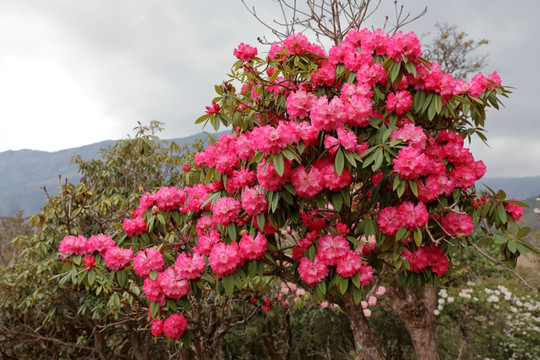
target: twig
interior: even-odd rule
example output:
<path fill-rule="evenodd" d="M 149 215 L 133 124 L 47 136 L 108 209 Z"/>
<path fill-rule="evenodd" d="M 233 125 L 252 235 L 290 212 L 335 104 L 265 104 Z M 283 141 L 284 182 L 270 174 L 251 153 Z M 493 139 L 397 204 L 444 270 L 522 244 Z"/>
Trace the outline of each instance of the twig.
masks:
<path fill-rule="evenodd" d="M 535 291 L 537 291 L 537 289 L 536 289 L 529 284 L 525 279 L 512 269 L 511 269 L 505 265 L 500 261 L 496 260 L 477 246 L 476 244 L 469 240 L 469 244 L 473 246 L 478 252 L 491 261 L 496 264 L 502 267 L 520 279 L 526 286 Z"/>

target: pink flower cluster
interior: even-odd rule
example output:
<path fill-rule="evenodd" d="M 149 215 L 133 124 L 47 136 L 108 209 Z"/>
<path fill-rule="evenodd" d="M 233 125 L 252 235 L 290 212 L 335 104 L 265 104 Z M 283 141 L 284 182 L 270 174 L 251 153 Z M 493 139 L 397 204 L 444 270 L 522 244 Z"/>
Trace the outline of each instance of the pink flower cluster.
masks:
<path fill-rule="evenodd" d="M 225 101 L 207 108 L 207 114 L 230 115 L 234 123 L 242 123 L 194 157 L 195 170 L 214 176 L 217 182 L 182 188 L 165 187 L 152 194 L 142 195 L 139 206 L 124 222 L 124 230 L 130 237 L 147 231 L 146 217 L 149 211 L 180 211 L 196 223 L 194 234 L 185 238 L 187 252 L 180 252 L 173 266 L 167 268 L 160 252 L 152 247 L 139 252 L 134 260 L 134 269 L 144 280 L 143 290 L 150 301 L 160 303 L 168 298 L 177 299 L 189 293 L 190 280 L 197 280 L 207 271 L 219 278 L 233 274 L 248 261 L 262 259 L 268 251 L 267 235 L 277 232 L 269 199 L 279 199 L 278 212 L 295 192 L 294 201 L 302 204 L 301 220 L 293 230 L 299 240 L 292 250 L 293 259 L 298 262 L 298 274 L 307 285 L 316 286 L 332 272 L 344 278 L 359 277 L 362 286 L 370 284 L 374 269 L 361 259 L 376 249 L 375 237 L 364 239 L 355 248 L 346 236 L 353 230 L 340 223 L 340 215 L 330 203 L 318 211 L 314 196 L 327 202 L 353 183 L 391 181 L 396 176 L 411 183 L 399 204 L 378 209 L 377 223 L 382 234 L 393 236 L 402 228 L 411 231 L 427 226 L 430 216 L 427 208 L 441 196 L 450 196 L 455 189 L 467 190 L 485 173 L 485 167 L 481 161 L 475 161 L 460 135 L 453 131 L 425 129 L 412 123 L 413 94 L 419 90 L 440 96 L 443 109 L 453 95 L 470 96 L 470 100 L 500 86 L 500 80 L 495 73 L 486 78 L 480 73 L 470 81 L 456 81 L 436 64 L 427 65 L 417 57 L 423 55 L 416 34 L 399 32 L 391 36 L 381 30 L 371 31 L 353 29 L 339 46 L 332 47 L 328 55 L 317 45 L 310 43 L 303 34 L 293 34 L 281 43 L 272 45 L 267 60 L 273 64 L 258 71 L 257 49 L 241 43 L 233 54 L 245 64 L 237 62 L 235 66 L 257 76 L 248 76 L 238 95 L 239 102 L 233 106 Z M 359 162 L 372 141 L 373 121 L 394 129 L 389 138 L 400 147 L 391 164 L 384 163 L 379 174 L 365 176 Z M 427 267 L 440 276 L 449 268 L 446 254 L 437 247 L 424 246 L 404 252 L 413 272 L 419 272 Z M 473 225 L 468 215 L 451 212 L 443 216 L 432 215 L 432 222 L 439 222 L 447 235 L 471 234 Z M 153 319 L 152 332 L 175 338 L 182 335 L 186 327 L 185 320 L 173 315 L 166 320 Z M 314 70 L 302 80 L 300 75 L 292 81 L 284 73 L 295 55 L 314 62 Z M 103 253 L 109 268 L 121 268 L 129 262 L 129 250 L 121 253 L 114 245 L 94 250 Z M 408 64 L 399 84 L 391 84 L 380 56 L 392 58 L 391 62 Z M 84 241 L 73 237 L 60 247 L 68 254 L 83 254 Z M 519 210 L 508 204 L 505 209 L 516 219 L 520 216 Z M 344 166 L 339 175 L 336 168 L 344 156 Z M 308 258 L 310 246 L 315 248 L 317 254 Z M 417 184 L 417 200 L 413 195 L 413 183 Z M 259 223 L 264 217 L 265 229 L 259 229 Z M 227 91 L 236 91 L 227 83 Z M 340 76 L 344 67 L 347 77 Z M 416 71 L 409 71 L 412 64 Z"/>
<path fill-rule="evenodd" d="M 239 48 L 235 49 L 233 53 L 236 57 L 244 62 L 247 62 L 257 55 L 257 49 L 254 47 L 242 43 L 237 47 Z"/>
<path fill-rule="evenodd" d="M 152 319 L 151 324 L 151 331 L 154 336 L 158 337 L 165 333 L 169 338 L 176 339 L 181 337 L 187 329 L 187 321 L 183 315 L 179 314 L 173 314 L 164 320 L 160 319 Z"/>
<path fill-rule="evenodd" d="M 133 260 L 133 266 L 136 273 L 141 277 L 147 277 L 151 271 L 161 271 L 165 265 L 162 254 L 158 250 L 154 248 L 147 248 L 147 249 L 139 251 L 137 255 Z"/>
<path fill-rule="evenodd" d="M 410 202 L 405 202 L 397 207 L 392 207 L 390 206 L 380 210 L 377 220 L 380 229 L 383 234 L 390 235 L 395 235 L 399 229 L 403 227 L 412 232 L 416 227 L 424 227 L 428 221 L 429 215 L 425 205 L 421 202 L 415 205 Z"/>
<path fill-rule="evenodd" d="M 523 208 L 522 206 L 510 203 L 505 204 L 505 210 L 510 214 L 515 221 L 519 221 L 523 215 Z M 509 199 L 512 200 L 517 200 L 515 199 Z"/>
<path fill-rule="evenodd" d="M 447 272 L 449 264 L 449 260 L 446 256 L 445 252 L 436 246 L 432 248 L 424 245 L 414 251 L 408 250 L 404 251 L 401 255 L 409 262 L 411 272 L 418 273 L 424 270 L 425 268 L 430 267 L 432 272 L 440 276 Z"/>
<path fill-rule="evenodd" d="M 469 150 L 463 147 L 464 143 L 463 139 L 459 134 L 449 131 L 442 131 L 436 138 L 430 137 L 428 138 L 422 129 L 409 123 L 392 133 L 391 139 L 405 141 L 408 145 L 400 150 L 397 157 L 393 160 L 395 172 L 403 179 L 407 180 L 418 179 L 418 199 L 423 202 L 429 203 L 437 199 L 440 195 L 449 196 L 455 188 L 468 189 L 485 174 L 486 168 L 482 161 L 475 161 Z"/>
<path fill-rule="evenodd" d="M 469 235 L 473 232 L 474 227 L 472 219 L 469 215 L 454 212 L 450 212 L 445 216 L 441 220 L 441 225 L 446 233 L 452 236 L 456 236 L 458 234 Z"/>
<path fill-rule="evenodd" d="M 114 246 L 108 249 L 106 252 L 104 257 L 105 263 L 110 270 L 116 271 L 120 270 L 126 267 L 130 262 L 133 258 L 134 254 L 131 249 L 126 249 Z"/>
<path fill-rule="evenodd" d="M 349 242 L 343 235 L 328 235 L 321 236 L 318 242 L 317 249 L 317 253 L 313 261 L 306 257 L 301 258 L 298 270 L 300 276 L 308 285 L 316 285 L 329 274 L 329 266 L 336 266 L 336 272 L 346 279 L 354 276 L 359 275 L 362 286 L 367 284 L 371 281 L 373 269 L 370 266 L 362 262 L 358 252 L 351 250 Z M 305 249 L 307 244 L 303 244 Z"/>
<path fill-rule="evenodd" d="M 84 255 L 91 254 L 98 251 L 103 256 L 108 249 L 115 246 L 114 240 L 109 236 L 102 234 L 93 235 L 88 239 L 81 235 L 75 236 L 66 236 L 61 242 L 59 248 L 60 253 L 72 255 Z"/>

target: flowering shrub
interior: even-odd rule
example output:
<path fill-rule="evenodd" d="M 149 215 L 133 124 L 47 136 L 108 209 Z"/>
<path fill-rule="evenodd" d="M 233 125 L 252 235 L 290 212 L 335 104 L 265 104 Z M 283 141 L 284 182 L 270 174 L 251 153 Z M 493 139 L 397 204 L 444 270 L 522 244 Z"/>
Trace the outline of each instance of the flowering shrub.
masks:
<path fill-rule="evenodd" d="M 450 346 L 448 358 L 454 358 L 451 353 L 458 353 L 460 346 L 463 356 L 496 359 L 535 359 L 540 357 L 540 302 L 537 294 L 518 291 L 513 291 L 502 285 L 475 284 L 469 281 L 464 287 L 458 288 L 441 289 L 438 294 L 438 306 L 435 312 L 441 325 L 437 330 L 440 340 L 452 338 L 453 345 L 444 343 L 445 347 Z"/>
<path fill-rule="evenodd" d="M 482 138 L 486 106 L 498 107 L 499 97 L 508 94 L 496 72 L 486 77 L 479 72 L 471 81 L 457 80 L 422 58 L 421 46 L 414 33 L 389 35 L 381 31 L 352 30 L 341 44 L 326 53 L 301 34 L 292 35 L 282 43 L 274 43 L 265 59 L 257 58 L 257 50 L 242 43 L 234 53 L 238 59 L 230 76 L 237 81 L 215 86 L 218 96 L 196 122 L 232 127 L 232 133 L 222 135 L 219 140 L 195 156 L 192 171 L 202 172 L 206 181 L 180 189 L 166 188 L 142 196 L 139 205 L 124 222 L 123 250 L 112 244 L 96 267 L 130 271 L 134 248 L 138 254 L 124 286 L 139 286 L 144 281 L 144 292 L 150 303 L 153 333 L 179 338 L 189 326 L 189 304 L 185 295 L 205 296 L 209 288 L 231 296 L 236 290 L 259 289 L 264 275 L 278 274 L 311 292 L 322 303 L 328 295 L 351 298 L 359 305 L 373 286 L 373 277 L 386 272 L 411 288 L 417 284 L 437 284 L 452 268 L 452 256 L 460 249 L 470 247 L 472 229 L 477 224 L 489 235 L 493 227 L 503 232 L 486 240 L 499 246 L 503 259 L 513 259 L 529 249 L 522 239 L 525 233 L 517 227 L 520 203 L 505 199 L 505 192 L 494 192 L 480 202 L 473 184 L 485 174 L 485 166 L 464 147 L 464 139 L 476 133 Z M 80 240 L 69 238 L 59 250 L 66 256 L 91 255 Z M 188 326 L 178 317 L 180 312 L 187 317 Z"/>

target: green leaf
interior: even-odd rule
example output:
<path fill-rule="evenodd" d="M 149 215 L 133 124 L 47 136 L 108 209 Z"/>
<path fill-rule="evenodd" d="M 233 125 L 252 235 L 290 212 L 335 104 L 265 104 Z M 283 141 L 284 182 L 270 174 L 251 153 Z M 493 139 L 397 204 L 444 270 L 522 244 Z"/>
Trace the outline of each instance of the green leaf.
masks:
<path fill-rule="evenodd" d="M 94 269 L 90 269 L 87 274 L 88 280 L 89 285 L 93 285 L 93 284 L 95 280 L 95 274 L 96 276 Z"/>
<path fill-rule="evenodd" d="M 222 280 L 223 281 L 223 285 L 226 293 L 229 297 L 233 295 L 235 284 L 234 277 L 231 275 L 227 276 L 224 276 Z"/>
<path fill-rule="evenodd" d="M 188 312 L 191 311 L 191 305 L 187 297 L 185 296 L 184 296 L 179 299 L 180 306 L 184 309 L 184 310 Z"/>
<path fill-rule="evenodd" d="M 281 153 L 279 154 L 274 154 L 273 156 L 273 160 L 274 166 L 276 171 L 279 176 L 283 176 L 284 172 L 284 162 L 282 154 Z"/>
<path fill-rule="evenodd" d="M 272 200 L 271 209 L 272 213 L 275 213 L 279 202 L 279 193 L 275 192 L 277 193 L 274 193 L 274 196 Z"/>
<path fill-rule="evenodd" d="M 353 283 L 356 288 L 361 288 L 361 283 L 358 275 L 357 274 L 352 277 L 351 278 L 352 283 Z"/>
<path fill-rule="evenodd" d="M 361 300 L 362 302 L 363 295 L 363 291 L 358 288 L 353 288 L 353 298 L 356 305 L 360 304 Z"/>
<path fill-rule="evenodd" d="M 437 114 L 440 114 L 442 109 L 442 100 L 440 95 L 434 95 L 433 100 L 434 98 L 434 104 L 435 110 Z"/>
<path fill-rule="evenodd" d="M 257 224 L 259 227 L 259 229 L 263 230 L 265 226 L 265 217 L 264 213 L 259 213 L 256 218 Z"/>
<path fill-rule="evenodd" d="M 82 258 L 81 255 L 74 255 L 76 256 L 72 256 L 71 259 L 73 262 L 75 264 L 79 266 L 81 265 Z"/>
<path fill-rule="evenodd" d="M 341 147 L 340 147 L 336 153 L 335 160 L 335 165 L 334 163 L 336 173 L 339 175 L 341 175 L 344 167 L 344 155 L 342 150 Z"/>
<path fill-rule="evenodd" d="M 153 318 L 155 318 L 159 315 L 160 309 L 160 305 L 161 304 L 152 302 L 150 306 L 151 310 L 151 314 Z"/>
<path fill-rule="evenodd" d="M 419 247 L 420 247 L 422 243 L 422 230 L 419 228 L 417 228 L 414 232 L 414 241 L 418 248 Z"/>
<path fill-rule="evenodd" d="M 156 270 L 152 270 L 149 274 L 149 278 L 154 281 L 157 279 L 158 273 Z"/>
<path fill-rule="evenodd" d="M 394 63 L 391 68 L 391 80 L 394 84 L 395 83 L 398 78 L 400 72 L 401 64 L 399 61 L 398 63 Z"/>
<path fill-rule="evenodd" d="M 498 204 L 497 207 L 497 213 L 500 220 L 502 224 L 508 223 L 507 222 L 507 214 L 505 209 L 503 205 L 502 204 Z"/>
<path fill-rule="evenodd" d="M 255 260 L 251 260 L 248 265 L 248 274 L 250 278 L 252 278 L 256 276 L 257 270 L 257 261 Z"/>
<path fill-rule="evenodd" d="M 348 288 L 348 283 L 349 283 L 348 279 L 342 278 L 339 285 L 339 290 L 342 295 L 345 294 Z"/>
<path fill-rule="evenodd" d="M 401 181 L 399 186 L 397 190 L 397 194 L 399 198 L 401 198 L 405 191 L 407 182 L 405 181 Z"/>
<path fill-rule="evenodd" d="M 384 158 L 382 149 L 379 149 L 376 154 L 375 162 L 373 166 L 372 165 L 372 169 L 374 172 L 378 170 L 382 164 L 382 162 Z"/>
<path fill-rule="evenodd" d="M 507 244 L 508 249 L 513 253 L 515 253 L 517 249 L 517 244 L 515 242 L 511 241 L 510 240 Z"/>
<path fill-rule="evenodd" d="M 232 241 L 236 241 L 237 235 L 237 229 L 235 224 L 234 223 L 230 223 L 227 227 L 227 230 L 229 237 Z"/>
<path fill-rule="evenodd" d="M 208 114 L 207 114 L 200 116 L 195 122 L 195 124 L 197 124 L 207 121 L 210 117 L 210 115 Z"/>
<path fill-rule="evenodd" d="M 341 192 L 334 192 L 332 195 L 332 203 L 334 207 L 334 209 L 338 212 L 340 211 L 343 203 L 343 200 Z"/>
<path fill-rule="evenodd" d="M 214 278 L 209 274 L 207 273 L 203 273 L 201 277 L 203 279 L 211 285 L 213 285 L 215 282 Z"/>
<path fill-rule="evenodd" d="M 400 175 L 396 175 L 394 178 L 392 189 L 394 191 L 400 186 L 401 180 L 399 176 Z"/>
<path fill-rule="evenodd" d="M 117 271 L 116 275 L 118 283 L 122 288 L 126 287 L 127 283 L 127 274 L 124 270 L 120 270 L 118 271 Z"/>
<path fill-rule="evenodd" d="M 432 101 L 429 106 L 428 109 L 428 118 L 429 120 L 433 120 L 436 114 L 436 110 L 435 101 Z"/>
<path fill-rule="evenodd" d="M 409 180 L 409 186 L 413 194 L 417 197 L 418 197 L 418 193 L 417 180 L 415 179 L 413 180 Z"/>
<path fill-rule="evenodd" d="M 409 232 L 406 228 L 400 227 L 402 228 L 399 228 L 396 234 L 396 240 L 403 240 L 407 238 L 409 234 Z"/>
<path fill-rule="evenodd" d="M 518 230 L 517 237 L 518 238 L 520 239 L 525 237 L 526 236 L 530 233 L 531 229 L 530 227 L 523 227 Z"/>

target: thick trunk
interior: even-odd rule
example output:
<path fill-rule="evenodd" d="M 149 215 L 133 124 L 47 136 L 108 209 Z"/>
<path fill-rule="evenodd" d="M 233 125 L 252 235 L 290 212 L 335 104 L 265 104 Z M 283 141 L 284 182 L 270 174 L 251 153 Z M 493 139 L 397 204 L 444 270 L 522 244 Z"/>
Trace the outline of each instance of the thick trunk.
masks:
<path fill-rule="evenodd" d="M 355 355 L 355 360 L 382 360 L 383 357 L 376 339 L 371 328 L 368 323 L 363 311 L 362 307 L 356 305 L 353 300 L 352 296 L 348 296 L 339 301 L 339 305 L 346 315 L 349 321 L 353 336 L 356 356 Z"/>
<path fill-rule="evenodd" d="M 414 289 L 410 289 L 395 283 L 388 287 L 388 294 L 392 307 L 407 329 L 411 337 L 412 342 L 416 352 L 418 360 L 439 360 L 439 356 L 434 337 L 434 330 L 433 326 L 435 317 L 434 312 L 437 302 L 435 290 L 432 286 L 425 286 Z"/>
<path fill-rule="evenodd" d="M 128 329 L 130 340 L 132 347 L 133 351 L 133 355 L 136 360 L 148 360 L 149 356 L 149 343 L 150 339 L 149 337 L 149 333 L 143 332 L 137 332 L 137 322 L 132 322 L 128 324 Z"/>

